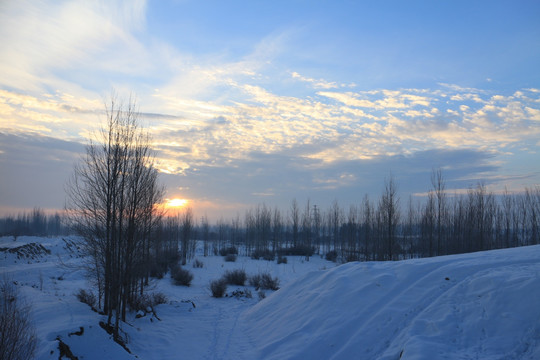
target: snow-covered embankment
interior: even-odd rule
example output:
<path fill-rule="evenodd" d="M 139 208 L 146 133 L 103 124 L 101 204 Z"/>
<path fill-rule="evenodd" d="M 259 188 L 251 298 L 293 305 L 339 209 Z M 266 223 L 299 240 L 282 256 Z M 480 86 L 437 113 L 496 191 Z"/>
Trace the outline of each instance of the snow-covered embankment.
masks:
<path fill-rule="evenodd" d="M 254 348 L 254 357 L 269 359 L 467 359 L 477 358 L 506 359 L 540 359 L 540 246 L 520 248 L 397 262 L 349 263 L 330 270 L 311 273 L 290 284 L 247 311 L 242 318 L 244 329 Z"/>

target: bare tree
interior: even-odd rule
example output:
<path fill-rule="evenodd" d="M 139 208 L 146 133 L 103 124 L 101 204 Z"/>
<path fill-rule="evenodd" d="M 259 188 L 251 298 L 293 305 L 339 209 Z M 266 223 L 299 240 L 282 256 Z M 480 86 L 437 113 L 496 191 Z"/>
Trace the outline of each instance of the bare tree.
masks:
<path fill-rule="evenodd" d="M 391 176 L 385 183 L 384 191 L 379 205 L 382 223 L 382 237 L 383 241 L 386 245 L 387 260 L 393 260 L 395 255 L 394 248 L 396 244 L 397 232 L 397 226 L 400 218 L 399 205 L 399 198 L 397 194 L 397 189 L 394 178 Z"/>
<path fill-rule="evenodd" d="M 271 223 L 272 217 L 270 209 L 263 203 L 262 205 L 258 205 L 255 211 L 255 219 L 256 233 L 255 242 L 256 240 L 255 248 L 256 252 L 267 251 L 270 240 L 271 232 Z"/>
<path fill-rule="evenodd" d="M 453 203 L 453 207 L 451 219 L 451 234 L 450 253 L 456 254 L 462 251 L 465 247 L 465 226 L 467 222 L 467 209 L 465 200 L 463 196 L 456 196 Z"/>
<path fill-rule="evenodd" d="M 272 220 L 272 252 L 275 253 L 280 249 L 282 245 L 283 235 L 283 223 L 281 213 L 277 207 L 274 210 Z"/>
<path fill-rule="evenodd" d="M 523 199 L 524 204 L 523 206 L 527 207 L 528 211 L 526 211 L 526 218 L 524 221 L 524 225 L 527 229 L 528 235 L 526 241 L 527 244 L 532 245 L 537 245 L 540 241 L 540 227 L 539 229 L 540 221 L 540 187 L 534 188 L 525 188 L 525 193 Z"/>
<path fill-rule="evenodd" d="M 503 223 L 502 227 L 503 235 L 503 243 L 505 247 L 511 247 L 515 243 L 515 239 L 514 234 L 515 234 L 514 223 L 514 218 L 515 216 L 514 211 L 515 205 L 514 207 L 515 200 L 510 194 L 506 186 L 502 199 L 502 205 L 503 209 L 502 213 L 503 215 L 501 219 Z"/>
<path fill-rule="evenodd" d="M 341 239 L 340 235 L 341 225 L 343 221 L 343 214 L 340 208 L 337 200 L 335 199 L 329 212 L 329 222 L 330 230 L 332 241 L 332 243 L 334 250 L 339 252 L 341 248 Z"/>
<path fill-rule="evenodd" d="M 193 256 L 193 249 L 192 242 L 194 242 L 193 235 L 193 230 L 194 226 L 192 209 L 188 206 L 180 216 L 180 224 L 181 228 L 180 232 L 181 242 L 181 257 L 182 265 L 186 264 L 188 259 Z"/>
<path fill-rule="evenodd" d="M 417 235 L 415 230 L 418 220 L 418 213 L 416 208 L 413 202 L 412 196 L 409 196 L 407 214 L 406 220 L 404 224 L 404 230 L 403 236 L 405 244 L 408 248 L 408 254 L 410 258 L 414 257 L 417 250 L 416 247 L 416 241 Z"/>
<path fill-rule="evenodd" d="M 371 260 L 371 255 L 372 257 L 374 251 L 372 242 L 374 223 L 374 212 L 373 207 L 371 203 L 367 194 L 363 197 L 362 206 L 362 214 L 361 235 L 364 251 L 364 260 L 367 261 Z"/>
<path fill-rule="evenodd" d="M 316 244 L 316 252 L 319 253 L 320 249 L 320 243 L 321 229 L 322 223 L 320 211 L 319 207 L 317 205 L 313 205 L 312 217 L 313 233 L 313 243 Z"/>
<path fill-rule="evenodd" d="M 241 232 L 240 228 L 241 226 L 240 215 L 237 213 L 235 218 L 232 219 L 231 234 L 231 246 L 236 247 L 239 242 L 240 242 L 241 236 Z"/>
<path fill-rule="evenodd" d="M 158 173 L 154 166 L 154 159 L 150 147 L 150 136 L 139 128 L 135 103 L 130 100 L 128 104 L 124 106 L 113 97 L 106 109 L 106 124 L 86 148 L 86 155 L 75 168 L 74 174 L 67 186 L 68 203 L 66 207 L 75 228 L 82 239 L 82 248 L 95 259 L 93 269 L 94 277 L 102 279 L 104 300 L 103 305 L 110 326 L 115 315 L 114 334 L 117 339 L 120 315 L 125 322 L 126 307 L 137 291 L 142 292 L 143 282 L 137 281 L 146 274 L 141 264 L 148 263 L 150 235 L 160 216 L 157 212 L 155 204 L 162 201 L 163 189 L 157 182 Z"/>
<path fill-rule="evenodd" d="M 301 227 L 302 241 L 302 247 L 310 249 L 312 246 L 312 223 L 311 208 L 310 201 L 308 198 L 305 209 L 302 215 Z M 306 260 L 309 261 L 309 256 L 306 255 Z"/>
<path fill-rule="evenodd" d="M 5 276 L 0 284 L 0 360 L 24 360 L 33 358 L 37 344 L 37 340 L 35 330 L 29 318 L 29 310 L 30 306 L 21 298 L 12 281 Z"/>
<path fill-rule="evenodd" d="M 203 256 L 206 257 L 209 255 L 209 251 L 210 231 L 210 227 L 207 216 L 206 215 L 201 218 L 201 226 L 203 246 Z"/>
<path fill-rule="evenodd" d="M 295 247 L 298 245 L 299 231 L 299 210 L 298 205 L 296 199 L 293 199 L 291 205 L 291 209 L 290 218 L 292 230 L 292 246 Z"/>
<path fill-rule="evenodd" d="M 428 194 L 427 202 L 423 208 L 421 224 L 421 228 L 423 249 L 423 254 L 429 256 L 434 256 L 434 243 L 436 223 L 436 209 L 435 198 L 434 194 L 431 190 Z"/>
<path fill-rule="evenodd" d="M 446 234 L 445 228 L 446 226 L 447 213 L 446 196 L 445 191 L 446 185 L 442 173 L 441 169 L 433 170 L 431 177 L 431 181 L 436 198 L 436 215 L 435 213 L 436 221 L 436 242 L 437 248 L 436 254 L 437 256 L 441 255 L 443 251 L 442 247 L 445 246 L 446 248 L 446 242 L 442 235 Z"/>
<path fill-rule="evenodd" d="M 343 258 L 347 261 L 357 261 L 359 257 L 357 246 L 358 246 L 358 211 L 357 206 L 351 205 L 349 211 L 346 222 L 343 226 L 344 239 L 343 250 L 344 254 Z"/>
<path fill-rule="evenodd" d="M 256 219 L 251 209 L 247 209 L 245 215 L 245 240 L 246 254 L 251 254 L 252 252 L 256 236 Z"/>

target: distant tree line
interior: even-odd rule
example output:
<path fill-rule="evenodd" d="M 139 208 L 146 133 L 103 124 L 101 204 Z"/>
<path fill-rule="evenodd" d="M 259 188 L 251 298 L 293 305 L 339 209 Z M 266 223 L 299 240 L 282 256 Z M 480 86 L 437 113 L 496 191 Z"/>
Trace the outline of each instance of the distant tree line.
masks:
<path fill-rule="evenodd" d="M 1 218 L 0 219 L 0 236 L 12 236 L 16 238 L 19 236 L 54 236 L 65 235 L 69 233 L 69 228 L 66 223 L 65 218 L 62 213 L 56 212 L 53 214 L 46 214 L 45 211 L 39 208 L 35 208 L 30 211 L 24 211 L 16 215 L 7 215 Z"/>
<path fill-rule="evenodd" d="M 243 217 L 238 214 L 228 221 L 220 219 L 211 225 L 206 215 L 197 222 L 190 208 L 175 217 L 155 216 L 144 248 L 145 265 L 144 284 L 152 276 L 161 276 L 167 271 L 170 264 L 180 260 L 183 265 L 195 255 L 196 241 L 203 241 L 203 256 L 216 255 L 224 248 L 237 247 L 249 256 L 265 253 L 275 256 L 281 253 L 309 255 L 315 253 L 323 255 L 331 253 L 342 261 L 394 260 L 471 252 L 485 250 L 540 244 L 540 187 L 529 187 L 518 193 L 505 192 L 497 195 L 487 190 L 485 184 L 481 182 L 463 194 L 453 194 L 447 190 L 445 180 L 440 170 L 434 170 L 431 177 L 431 187 L 422 201 L 409 196 L 405 203 L 399 198 L 394 178 L 387 179 L 379 201 L 372 201 L 366 194 L 360 203 L 343 208 L 336 201 L 325 211 L 308 200 L 302 208 L 294 198 L 289 208 L 285 211 L 262 204 L 246 211 Z M 4 236 L 55 236 L 68 234 L 74 230 L 67 225 L 64 213 L 48 215 L 38 207 L 30 211 L 0 218 L 0 234 Z"/>
<path fill-rule="evenodd" d="M 385 181 L 383 191 L 378 201 L 372 201 L 366 194 L 360 203 L 343 209 L 336 200 L 328 209 L 323 210 L 309 201 L 302 207 L 294 199 L 286 212 L 262 204 L 245 212 L 243 219 L 238 215 L 228 223 L 222 219 L 211 227 L 204 216 L 197 228 L 197 237 L 204 242 L 204 255 L 217 254 L 222 247 L 239 246 L 247 256 L 267 252 L 269 256 L 283 254 L 298 254 L 310 256 L 315 252 L 322 255 L 330 253 L 342 261 L 395 260 L 463 253 L 478 251 L 540 244 L 540 187 L 527 188 L 521 193 L 513 194 L 506 191 L 500 196 L 488 191 L 484 183 L 480 182 L 464 194 L 451 194 L 448 190 L 441 170 L 434 170 L 431 177 L 431 187 L 423 201 L 409 197 L 405 203 L 399 197 L 395 180 L 391 177 Z"/>

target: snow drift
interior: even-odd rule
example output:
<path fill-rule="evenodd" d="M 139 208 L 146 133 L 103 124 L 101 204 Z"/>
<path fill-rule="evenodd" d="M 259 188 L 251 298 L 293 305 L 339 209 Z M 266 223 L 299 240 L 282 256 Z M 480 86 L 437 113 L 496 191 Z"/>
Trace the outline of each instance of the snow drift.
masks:
<path fill-rule="evenodd" d="M 531 247 L 395 262 L 350 263 L 325 271 L 313 272 L 289 284 L 274 294 L 245 312 L 241 318 L 245 331 L 254 349 L 253 357 L 268 359 L 484 359 L 540 359 L 540 245 Z"/>

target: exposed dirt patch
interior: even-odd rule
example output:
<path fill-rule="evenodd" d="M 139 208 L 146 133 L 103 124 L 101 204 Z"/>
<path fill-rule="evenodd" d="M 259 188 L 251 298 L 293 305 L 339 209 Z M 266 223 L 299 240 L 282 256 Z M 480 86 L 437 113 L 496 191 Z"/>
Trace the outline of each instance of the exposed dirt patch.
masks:
<path fill-rule="evenodd" d="M 34 260 L 42 256 L 49 255 L 51 254 L 51 251 L 40 244 L 34 243 L 30 243 L 28 244 L 22 245 L 18 247 L 12 248 L 0 248 L 0 252 L 4 252 L 14 254 L 16 254 L 18 259 L 24 258 L 32 259 Z"/>

